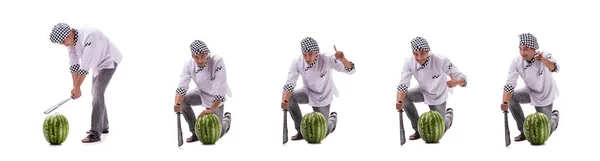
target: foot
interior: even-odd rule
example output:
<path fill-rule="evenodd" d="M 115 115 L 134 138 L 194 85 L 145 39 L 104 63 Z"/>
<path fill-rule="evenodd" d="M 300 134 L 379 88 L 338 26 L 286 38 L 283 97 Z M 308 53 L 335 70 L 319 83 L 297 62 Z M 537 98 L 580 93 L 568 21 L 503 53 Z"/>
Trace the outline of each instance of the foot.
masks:
<path fill-rule="evenodd" d="M 226 112 L 224 115 L 225 118 L 229 118 L 231 122 L 231 120 L 231 113 L 230 112 Z M 227 129 L 226 132 L 228 132 L 231 126 L 231 123 L 230 124 Z"/>
<path fill-rule="evenodd" d="M 101 140 L 100 136 L 93 134 L 88 134 L 83 140 L 82 138 L 82 143 L 91 143 L 96 142 Z"/>
<path fill-rule="evenodd" d="M 290 138 L 292 139 L 290 140 L 303 140 L 303 136 L 299 133 L 298 133 Z"/>
<path fill-rule="evenodd" d="M 453 114 L 453 109 L 451 108 L 447 108 L 446 113 L 449 114 Z"/>
<path fill-rule="evenodd" d="M 336 118 L 337 120 L 337 112 L 331 112 L 330 114 L 330 118 Z M 333 133 L 335 131 L 336 127 L 335 125 L 332 129 L 331 133 Z"/>
<path fill-rule="evenodd" d="M 108 129 L 104 130 L 103 129 L 102 134 L 108 134 L 109 133 Z M 90 134 L 91 132 L 91 130 L 89 130 L 85 132 L 87 133 L 85 134 Z"/>
<path fill-rule="evenodd" d="M 522 141 L 526 140 L 526 138 L 524 134 L 522 132 L 521 134 L 513 139 L 516 141 Z"/>
<path fill-rule="evenodd" d="M 553 110 L 552 115 L 552 117 L 554 117 L 558 118 L 559 116 L 559 111 L 557 110 Z M 559 123 L 557 119 L 555 130 L 558 128 L 558 125 Z"/>
<path fill-rule="evenodd" d="M 421 138 L 419 133 L 417 132 L 413 133 L 415 134 L 409 136 L 409 140 L 413 140 L 420 139 Z"/>
<path fill-rule="evenodd" d="M 188 142 L 194 142 L 199 140 L 195 134 L 194 133 L 191 137 L 187 138 L 186 142 L 190 143 Z"/>
<path fill-rule="evenodd" d="M 446 111 L 446 114 L 450 114 L 453 118 L 453 109 L 452 108 L 448 108 Z M 452 126 L 452 122 L 449 123 L 451 124 L 447 127 L 450 128 Z"/>

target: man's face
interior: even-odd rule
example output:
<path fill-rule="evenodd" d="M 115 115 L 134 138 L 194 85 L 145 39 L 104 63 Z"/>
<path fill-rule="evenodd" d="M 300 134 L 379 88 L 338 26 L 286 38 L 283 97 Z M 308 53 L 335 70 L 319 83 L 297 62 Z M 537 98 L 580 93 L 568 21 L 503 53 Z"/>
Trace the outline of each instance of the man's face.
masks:
<path fill-rule="evenodd" d="M 302 53 L 304 58 L 304 59 L 307 64 L 312 64 L 316 58 L 316 57 L 318 53 L 316 52 L 304 52 Z"/>
<path fill-rule="evenodd" d="M 420 64 L 424 64 L 427 59 L 429 52 L 430 51 L 418 50 L 417 51 L 413 51 L 413 55 L 416 61 Z"/>
<path fill-rule="evenodd" d="M 525 60 L 529 60 L 533 59 L 533 58 L 535 55 L 535 50 L 526 46 L 522 45 L 519 46 L 520 52 L 521 57 Z"/>
<path fill-rule="evenodd" d="M 204 66 L 206 64 L 208 55 L 207 53 L 202 53 L 200 54 L 196 54 L 192 55 L 192 56 L 195 61 L 198 67 L 199 66 Z"/>
<path fill-rule="evenodd" d="M 64 41 L 59 44 L 66 46 L 67 47 L 74 46 L 74 35 L 73 31 L 71 31 Z"/>

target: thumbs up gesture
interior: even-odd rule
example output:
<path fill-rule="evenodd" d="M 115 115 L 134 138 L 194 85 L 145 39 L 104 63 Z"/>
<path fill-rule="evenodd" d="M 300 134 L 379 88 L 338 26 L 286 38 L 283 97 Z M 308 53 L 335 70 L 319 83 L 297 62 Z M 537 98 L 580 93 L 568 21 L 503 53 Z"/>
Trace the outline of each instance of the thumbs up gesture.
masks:
<path fill-rule="evenodd" d="M 456 87 L 454 86 L 458 85 L 459 81 L 455 80 L 452 75 L 452 73 L 449 73 L 450 79 L 451 80 L 447 81 L 447 86 L 451 88 Z"/>

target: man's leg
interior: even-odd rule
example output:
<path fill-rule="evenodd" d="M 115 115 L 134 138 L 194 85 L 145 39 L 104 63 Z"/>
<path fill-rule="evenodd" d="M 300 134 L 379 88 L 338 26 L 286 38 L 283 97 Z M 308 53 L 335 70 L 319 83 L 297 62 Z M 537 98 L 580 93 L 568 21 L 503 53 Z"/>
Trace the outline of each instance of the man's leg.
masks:
<path fill-rule="evenodd" d="M 223 104 L 214 111 L 214 114 L 218 116 L 221 121 L 222 129 L 220 138 L 221 137 L 223 137 L 229 130 L 229 129 L 231 122 L 231 114 L 228 112 L 227 111 L 224 115 L 224 104 Z M 207 109 L 209 109 L 208 107 Z"/>
<path fill-rule="evenodd" d="M 526 140 L 523 130 L 523 125 L 525 118 L 522 108 L 520 104 L 523 104 L 530 103 L 530 97 L 528 93 L 527 93 L 525 89 L 520 89 L 514 91 L 511 98 L 508 103 L 509 109 L 512 114 L 513 118 L 514 118 L 517 125 L 519 132 L 520 130 L 520 135 L 514 138 L 515 141 L 521 141 Z"/>
<path fill-rule="evenodd" d="M 535 107 L 537 112 L 539 112 L 543 113 L 547 116 L 550 121 L 550 127 L 551 129 L 550 134 L 552 134 L 556 129 L 557 128 L 559 119 L 558 114 L 558 110 L 556 110 L 552 111 L 553 107 L 553 104 L 551 104 L 547 106 L 537 106 Z"/>
<path fill-rule="evenodd" d="M 104 121 L 102 134 L 107 134 L 109 132 L 108 129 L 109 127 L 107 115 L 108 115 L 106 111 L 106 108 L 104 108 Z M 92 80 L 92 85 L 96 84 L 97 77 L 94 77 Z M 91 129 L 87 131 L 86 130 L 86 134 L 90 134 L 91 133 Z M 92 91 L 92 97 L 94 94 L 94 90 L 92 87 L 91 93 Z"/>
<path fill-rule="evenodd" d="M 201 97 L 199 92 L 195 89 L 187 92 L 181 104 L 182 112 L 183 115 L 188 125 L 188 127 L 192 135 L 191 137 L 187 138 L 186 142 L 191 142 L 198 141 L 198 139 L 195 133 L 195 124 L 197 116 L 195 114 L 192 108 L 192 106 L 201 105 L 202 103 Z"/>
<path fill-rule="evenodd" d="M 288 100 L 288 110 L 292 119 L 294 123 L 295 128 L 297 132 L 297 134 L 293 136 L 292 136 L 291 140 L 299 140 L 303 139 L 301 132 L 300 125 L 301 127 L 302 113 L 299 104 L 307 104 L 308 102 L 308 98 L 307 94 L 302 90 L 304 89 L 295 89 L 291 97 L 292 98 Z"/>
<path fill-rule="evenodd" d="M 446 111 L 446 102 L 443 103 L 438 105 L 429 105 L 430 110 L 434 110 L 440 113 L 444 118 L 445 129 L 444 133 L 445 132 L 451 127 L 453 119 L 453 110 L 452 108 L 448 108 Z"/>
<path fill-rule="evenodd" d="M 406 95 L 403 101 L 403 108 L 405 112 L 411 123 L 412 127 L 415 132 L 415 133 L 408 138 L 411 140 L 419 139 L 420 137 L 419 133 L 417 128 L 419 115 L 414 103 L 419 103 L 424 101 L 424 98 L 422 93 L 419 88 L 415 87 L 413 87 L 408 90 Z"/>
<path fill-rule="evenodd" d="M 115 63 L 115 68 L 111 69 L 104 69 L 97 71 L 99 72 L 97 76 L 92 85 L 92 98 L 93 96 L 92 104 L 93 110 L 92 108 L 91 123 L 91 129 L 87 137 L 81 140 L 85 143 L 100 141 L 101 132 L 105 129 L 106 117 L 106 109 L 104 95 L 108 85 L 112 77 L 116 70 L 117 67 Z"/>
<path fill-rule="evenodd" d="M 324 116 L 327 120 L 327 127 L 328 127 L 326 135 L 327 136 L 335 130 L 337 123 L 337 114 L 336 112 L 332 112 L 330 116 L 329 110 L 330 112 L 330 105 L 326 105 L 328 106 L 320 107 L 313 107 L 313 111 L 318 112 L 324 115 Z"/>

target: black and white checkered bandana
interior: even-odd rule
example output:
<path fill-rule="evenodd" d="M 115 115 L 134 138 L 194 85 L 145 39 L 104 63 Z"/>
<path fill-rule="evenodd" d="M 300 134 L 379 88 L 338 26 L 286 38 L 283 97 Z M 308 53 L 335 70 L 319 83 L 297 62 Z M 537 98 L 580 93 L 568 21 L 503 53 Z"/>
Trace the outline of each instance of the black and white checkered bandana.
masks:
<path fill-rule="evenodd" d="M 427 40 L 421 37 L 417 37 L 412 40 L 411 41 L 412 50 L 415 51 L 419 50 L 430 51 L 430 48 L 428 44 Z"/>
<path fill-rule="evenodd" d="M 60 43 L 64 41 L 69 34 L 71 30 L 71 28 L 68 24 L 64 23 L 57 23 L 53 28 L 51 33 L 50 34 L 50 41 L 53 43 Z"/>
<path fill-rule="evenodd" d="M 537 38 L 533 35 L 530 33 L 524 33 L 519 35 L 520 43 L 520 45 L 523 45 L 533 49 L 536 49 L 536 51 L 539 47 L 537 42 Z"/>
<path fill-rule="evenodd" d="M 199 40 L 194 40 L 190 45 L 191 52 L 193 55 L 198 54 L 206 54 L 210 53 L 210 52 L 207 46 L 203 41 Z"/>
<path fill-rule="evenodd" d="M 311 37 L 307 37 L 303 39 L 302 38 L 301 44 L 301 48 L 302 52 L 319 52 L 320 50 L 317 42 Z"/>

